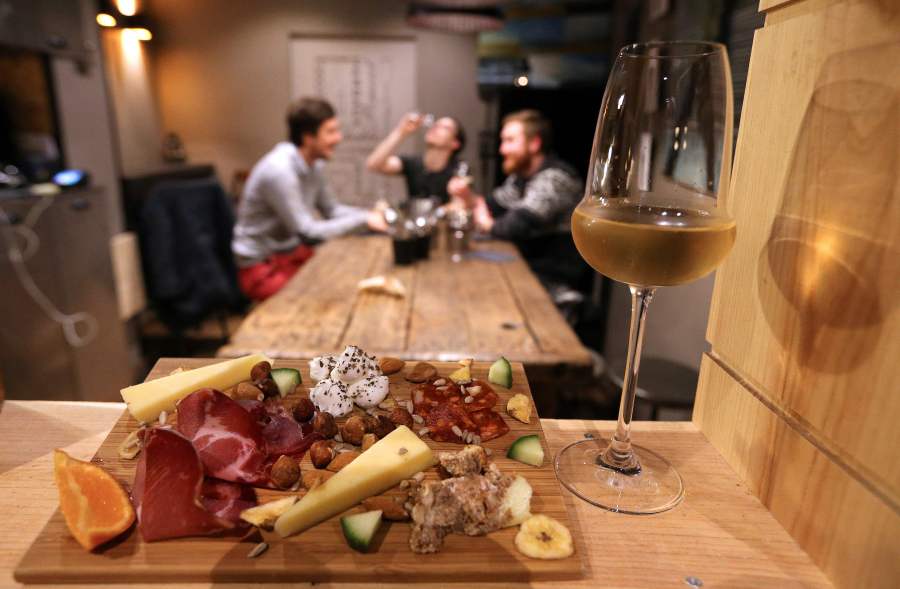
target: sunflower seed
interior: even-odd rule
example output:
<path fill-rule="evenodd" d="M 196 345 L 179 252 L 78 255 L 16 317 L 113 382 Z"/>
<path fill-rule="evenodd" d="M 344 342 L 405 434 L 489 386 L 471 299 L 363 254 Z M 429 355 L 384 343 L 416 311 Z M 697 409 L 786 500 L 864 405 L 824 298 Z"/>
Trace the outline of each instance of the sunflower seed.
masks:
<path fill-rule="evenodd" d="M 164 410 L 160 412 L 158 420 L 160 425 L 164 425 L 166 424 L 168 413 Z"/>
<path fill-rule="evenodd" d="M 482 392 L 482 388 L 479 384 L 475 386 L 469 387 L 467 388 L 467 392 L 471 395 L 476 395 Z"/>
<path fill-rule="evenodd" d="M 482 444 L 481 443 L 481 438 L 479 435 L 475 434 L 473 434 L 472 443 L 478 445 Z"/>
<path fill-rule="evenodd" d="M 470 396 L 466 396 L 464 399 L 464 403 L 468 404 L 473 402 L 475 398 L 470 395 Z"/>
<path fill-rule="evenodd" d="M 342 437 L 340 433 L 336 434 L 335 433 L 334 440 L 340 443 L 343 443 L 343 441 Z"/>
<path fill-rule="evenodd" d="M 449 386 L 437 386 L 435 390 L 442 393 L 446 392 L 449 388 Z"/>
<path fill-rule="evenodd" d="M 457 425 L 453 425 L 451 429 L 454 434 L 461 438 L 463 437 L 463 433 L 462 431 Z"/>
<path fill-rule="evenodd" d="M 413 413 L 414 409 L 414 406 L 412 400 L 407 400 L 406 403 L 406 407 L 408 412 Z"/>
<path fill-rule="evenodd" d="M 256 558 L 262 554 L 268 549 L 269 545 L 265 542 L 261 542 L 255 546 L 247 555 L 248 558 Z"/>
<path fill-rule="evenodd" d="M 435 380 L 433 384 L 436 386 L 442 386 L 446 384 L 446 380 L 442 378 Z"/>
<path fill-rule="evenodd" d="M 421 437 L 427 435 L 430 431 L 431 430 L 427 427 L 424 427 L 418 431 L 418 435 Z"/>
<path fill-rule="evenodd" d="M 412 478 L 417 482 L 421 482 L 423 481 L 425 477 L 425 473 L 423 472 L 417 472 Z"/>
<path fill-rule="evenodd" d="M 393 404 L 386 401 L 385 401 L 378 404 L 378 408 L 384 410 L 386 410 L 392 408 Z"/>
<path fill-rule="evenodd" d="M 424 423 L 424 418 L 419 415 L 413 413 L 412 417 L 413 421 L 418 424 Z"/>

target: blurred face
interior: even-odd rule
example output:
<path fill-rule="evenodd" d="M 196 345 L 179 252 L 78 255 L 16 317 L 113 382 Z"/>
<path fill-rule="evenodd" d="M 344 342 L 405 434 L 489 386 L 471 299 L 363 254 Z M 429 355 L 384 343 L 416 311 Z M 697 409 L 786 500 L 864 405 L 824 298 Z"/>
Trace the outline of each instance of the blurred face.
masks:
<path fill-rule="evenodd" d="M 323 159 L 328 160 L 332 158 L 336 147 L 343 140 L 339 121 L 335 116 L 324 121 L 319 128 L 316 135 L 305 135 L 304 140 L 303 147 L 308 147 L 313 159 Z"/>
<path fill-rule="evenodd" d="M 500 136 L 500 153 L 503 157 L 502 165 L 504 173 L 508 174 L 527 172 L 531 166 L 532 158 L 540 153 L 540 138 L 528 138 L 522 123 L 518 121 L 512 121 L 503 126 Z"/>
<path fill-rule="evenodd" d="M 458 148 L 457 132 L 458 134 L 456 123 L 449 117 L 443 117 L 435 121 L 434 125 L 428 130 L 425 136 L 426 145 L 435 147 L 444 148 L 452 150 Z"/>

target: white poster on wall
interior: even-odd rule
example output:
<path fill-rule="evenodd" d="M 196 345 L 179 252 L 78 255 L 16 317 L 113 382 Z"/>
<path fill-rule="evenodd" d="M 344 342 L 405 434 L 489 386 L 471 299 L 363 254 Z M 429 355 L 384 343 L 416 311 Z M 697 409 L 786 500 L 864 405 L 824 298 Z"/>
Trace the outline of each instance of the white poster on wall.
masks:
<path fill-rule="evenodd" d="M 389 178 L 369 172 L 365 169 L 365 160 L 374 147 L 393 129 L 404 113 L 417 110 L 415 41 L 411 39 L 381 38 L 349 38 L 296 36 L 290 39 L 290 94 L 292 100 L 302 96 L 321 96 L 333 105 L 342 124 L 344 139 L 326 169 L 333 192 L 341 201 L 350 204 L 370 205 L 379 197 L 394 203 L 406 197 L 405 184 L 397 177 Z M 411 151 L 416 147 L 411 140 L 404 150 Z"/>

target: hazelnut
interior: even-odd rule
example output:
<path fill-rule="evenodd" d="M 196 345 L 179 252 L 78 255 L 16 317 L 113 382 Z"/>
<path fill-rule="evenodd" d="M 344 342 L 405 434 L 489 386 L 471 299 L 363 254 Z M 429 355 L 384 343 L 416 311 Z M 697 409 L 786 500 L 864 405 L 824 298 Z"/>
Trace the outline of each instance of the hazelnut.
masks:
<path fill-rule="evenodd" d="M 262 361 L 252 366 L 250 373 L 250 377 L 252 381 L 258 381 L 269 377 L 271 373 L 271 364 L 267 361 Z"/>
<path fill-rule="evenodd" d="M 274 485 L 281 489 L 290 489 L 300 478 L 300 468 L 296 461 L 287 455 L 281 455 L 278 459 L 272 466 L 270 474 L 270 478 Z"/>
<path fill-rule="evenodd" d="M 236 385 L 232 398 L 239 400 L 257 400 L 262 391 L 250 381 L 245 381 Z"/>
<path fill-rule="evenodd" d="M 317 412 L 313 419 L 313 430 L 326 438 L 333 438 L 338 432 L 337 426 L 333 416 L 327 412 Z"/>
<path fill-rule="evenodd" d="M 363 437 L 366 432 L 365 421 L 361 416 L 351 416 L 340 429 L 341 437 L 344 442 L 355 445 L 360 445 Z"/>
<path fill-rule="evenodd" d="M 366 414 L 362 416 L 364 424 L 365 433 L 374 433 L 375 429 L 378 424 L 377 418 L 374 415 Z"/>
<path fill-rule="evenodd" d="M 321 440 L 312 444 L 309 451 L 310 458 L 315 468 L 324 468 L 331 462 L 334 457 L 334 452 L 332 443 L 328 440 Z"/>
<path fill-rule="evenodd" d="M 315 407 L 311 401 L 307 398 L 303 396 L 293 408 L 293 418 L 299 423 L 303 423 L 309 421 L 314 415 L 315 411 Z"/>
<path fill-rule="evenodd" d="M 414 422 L 411 414 L 405 408 L 397 407 L 392 410 L 390 417 L 390 421 L 397 426 L 403 425 L 411 428 Z"/>
<path fill-rule="evenodd" d="M 262 379 L 254 381 L 254 383 L 263 393 L 265 397 L 276 397 L 281 395 L 278 387 L 274 380 L 270 377 L 267 377 Z"/>
<path fill-rule="evenodd" d="M 376 424 L 372 432 L 380 439 L 386 436 L 395 429 L 394 423 L 386 415 L 378 415 L 376 418 Z"/>
<path fill-rule="evenodd" d="M 365 451 L 367 450 L 378 441 L 378 437 L 373 433 L 366 433 L 363 437 L 361 444 L 361 450 Z"/>

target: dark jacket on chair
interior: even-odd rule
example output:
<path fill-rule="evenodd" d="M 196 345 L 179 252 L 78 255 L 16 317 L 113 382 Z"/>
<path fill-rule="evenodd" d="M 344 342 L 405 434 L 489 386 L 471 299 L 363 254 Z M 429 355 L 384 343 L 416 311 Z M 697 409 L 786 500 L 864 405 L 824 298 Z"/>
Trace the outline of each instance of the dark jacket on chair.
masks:
<path fill-rule="evenodd" d="M 166 182 L 155 188 L 147 198 L 141 209 L 139 232 L 145 276 L 149 297 L 161 320 L 171 328 L 178 329 L 198 323 L 212 311 L 228 309 L 233 310 L 242 308 L 246 302 L 238 286 L 236 270 L 231 251 L 231 243 L 234 220 L 233 213 L 224 191 L 215 179 Z"/>

